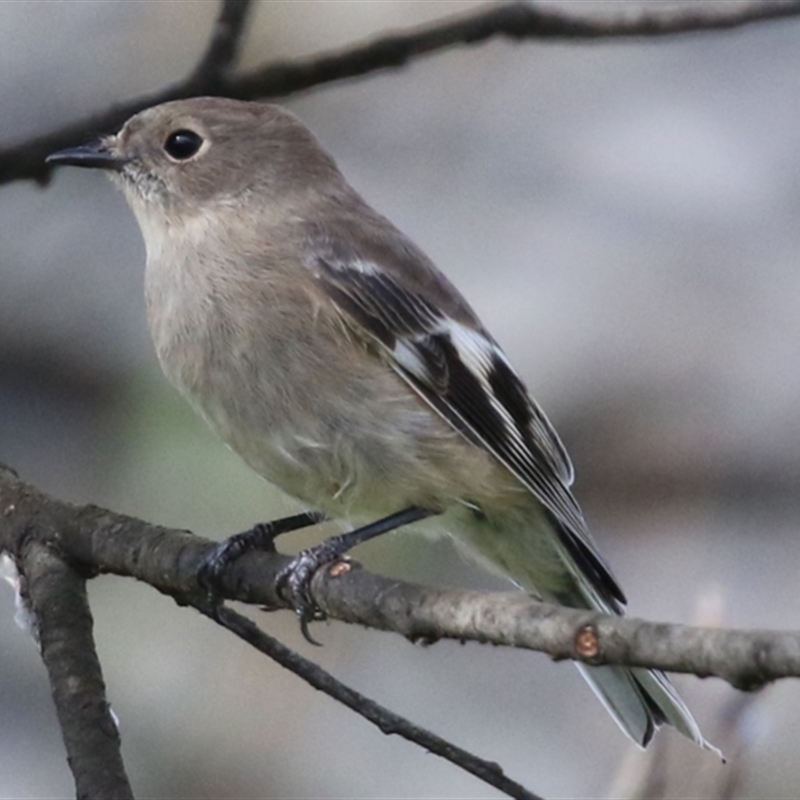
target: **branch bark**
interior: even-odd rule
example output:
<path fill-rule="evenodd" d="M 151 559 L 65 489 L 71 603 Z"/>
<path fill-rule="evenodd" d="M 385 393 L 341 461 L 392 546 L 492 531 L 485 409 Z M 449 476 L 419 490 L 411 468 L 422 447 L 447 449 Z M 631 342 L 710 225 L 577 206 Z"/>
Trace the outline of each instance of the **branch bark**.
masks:
<path fill-rule="evenodd" d="M 282 97 L 328 83 L 407 65 L 411 60 L 462 45 L 475 45 L 499 36 L 516 41 L 593 41 L 676 35 L 702 31 L 725 30 L 760 22 L 800 16 L 800 0 L 759 0 L 747 3 L 704 4 L 615 15 L 580 15 L 564 9 L 545 8 L 525 2 L 490 3 L 473 11 L 306 58 L 272 62 L 240 76 L 231 72 L 242 36 L 248 8 L 247 0 L 224 0 L 207 49 L 194 71 L 184 80 L 153 93 L 140 96 L 35 138 L 0 148 L 0 184 L 29 179 L 46 185 L 53 170 L 43 161 L 51 152 L 76 144 L 103 133 L 115 132 L 132 114 L 158 103 L 198 95 L 218 95 L 247 100 Z"/>
<path fill-rule="evenodd" d="M 800 676 L 800 633 L 787 631 L 715 629 L 623 618 L 541 603 L 521 592 L 478 592 L 428 587 L 374 575 L 352 563 L 344 570 L 339 566 L 318 572 L 312 583 L 313 598 L 331 619 L 398 633 L 412 640 L 434 641 L 444 638 L 518 647 L 546 653 L 556 660 L 570 659 L 590 664 L 620 664 L 722 678 L 738 689 L 753 690 L 777 679 Z M 164 528 L 93 506 L 74 506 L 49 497 L 15 476 L 13 472 L 0 468 L 0 548 L 17 557 L 22 546 L 32 536 L 90 570 L 134 577 L 183 602 L 201 605 L 206 596 L 196 577 L 199 564 L 216 544 L 185 531 Z M 224 597 L 275 608 L 289 607 L 275 589 L 275 577 L 289 559 L 276 553 L 248 553 L 229 568 L 223 583 Z"/>
<path fill-rule="evenodd" d="M 226 73 L 235 62 L 239 52 L 251 3 L 250 0 L 223 0 L 206 51 L 189 79 L 189 83 L 195 82 L 204 88 L 223 83 Z"/>
<path fill-rule="evenodd" d="M 507 777 L 499 764 L 482 759 L 428 731 L 412 723 L 342 683 L 316 664 L 304 658 L 261 630 L 249 619 L 225 607 L 213 609 L 200 606 L 199 610 L 254 647 L 303 679 L 313 687 L 345 705 L 377 726 L 385 735 L 397 735 L 423 747 L 428 751 L 449 761 L 516 800 L 543 800 L 523 786 Z"/>
<path fill-rule="evenodd" d="M 31 523 L 17 556 L 28 600 L 34 613 L 41 652 L 48 674 L 58 717 L 79 800 L 133 800 L 133 794 L 124 769 L 120 751 L 120 737 L 106 698 L 104 681 L 92 634 L 92 620 L 83 577 L 40 540 L 38 525 Z"/>
<path fill-rule="evenodd" d="M 506 775 L 500 765 L 481 758 L 420 727 L 338 681 L 333 676 L 260 630 L 253 622 L 227 608 L 210 604 L 204 590 L 198 589 L 192 573 L 196 572 L 197 543 L 206 551 L 210 542 L 201 543 L 185 532 L 158 528 L 90 506 L 78 508 L 51 499 L 21 481 L 15 472 L 0 463 L 0 552 L 11 552 L 20 567 L 21 581 L 26 590 L 41 637 L 43 657 L 47 666 L 79 798 L 110 798 L 124 800 L 132 796 L 121 762 L 118 733 L 109 712 L 91 632 L 91 617 L 86 600 L 85 582 L 76 570 L 97 574 L 108 571 L 134 575 L 173 595 L 180 604 L 191 605 L 312 685 L 378 726 L 383 733 L 398 735 L 457 766 L 517 800 L 542 799 Z M 187 580 L 170 575 L 169 561 L 183 561 L 189 550 Z M 108 534 L 121 537 L 102 553 L 110 558 L 109 565 L 93 563 Z M 141 563 L 141 575 L 130 569 Z M 129 537 L 127 550 L 123 538 Z"/>

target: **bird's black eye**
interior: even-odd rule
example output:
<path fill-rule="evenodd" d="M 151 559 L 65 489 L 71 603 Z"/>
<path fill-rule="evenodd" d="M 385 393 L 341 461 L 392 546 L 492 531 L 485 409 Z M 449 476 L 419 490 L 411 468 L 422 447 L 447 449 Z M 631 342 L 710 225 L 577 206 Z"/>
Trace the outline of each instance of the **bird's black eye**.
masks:
<path fill-rule="evenodd" d="M 173 159 L 181 161 L 189 159 L 198 152 L 203 143 L 203 139 L 200 135 L 193 131 L 188 129 L 181 129 L 169 134 L 164 144 L 164 149 Z"/>

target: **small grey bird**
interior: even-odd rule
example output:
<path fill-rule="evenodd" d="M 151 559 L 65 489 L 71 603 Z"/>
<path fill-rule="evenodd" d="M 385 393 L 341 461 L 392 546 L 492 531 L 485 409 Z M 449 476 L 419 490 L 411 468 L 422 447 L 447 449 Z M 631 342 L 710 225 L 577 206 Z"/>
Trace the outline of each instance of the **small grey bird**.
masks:
<path fill-rule="evenodd" d="M 432 515 L 476 556 L 540 599 L 620 615 L 626 598 L 596 547 L 572 492 L 573 467 L 557 434 L 475 312 L 424 253 L 356 193 L 309 130 L 292 114 L 273 105 L 198 97 L 157 106 L 133 116 L 116 135 L 51 155 L 49 162 L 103 168 L 123 190 L 141 228 L 147 249 L 146 290 L 149 325 L 163 372 L 212 427 L 257 473 L 328 517 L 366 525 L 369 535 Z M 711 750 L 688 709 L 662 673 L 637 667 L 578 667 L 624 732 L 644 748 L 660 725 L 669 723 L 697 744 Z"/>

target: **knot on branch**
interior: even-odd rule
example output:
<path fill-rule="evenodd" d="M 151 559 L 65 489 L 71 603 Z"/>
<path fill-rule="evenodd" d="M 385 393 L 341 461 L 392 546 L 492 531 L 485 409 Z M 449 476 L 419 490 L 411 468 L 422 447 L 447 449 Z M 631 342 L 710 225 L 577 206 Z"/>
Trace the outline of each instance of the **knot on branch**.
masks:
<path fill-rule="evenodd" d="M 749 649 L 749 657 L 742 662 L 742 669 L 731 676 L 730 681 L 733 686 L 741 691 L 750 692 L 757 691 L 772 680 L 772 674 L 776 657 L 780 658 L 780 654 L 776 653 L 772 643 L 763 639 L 756 639 Z"/>
<path fill-rule="evenodd" d="M 601 650 L 599 635 L 595 626 L 591 624 L 587 624 L 578 630 L 574 642 L 575 650 L 580 659 L 586 661 L 596 660 L 599 657 Z"/>

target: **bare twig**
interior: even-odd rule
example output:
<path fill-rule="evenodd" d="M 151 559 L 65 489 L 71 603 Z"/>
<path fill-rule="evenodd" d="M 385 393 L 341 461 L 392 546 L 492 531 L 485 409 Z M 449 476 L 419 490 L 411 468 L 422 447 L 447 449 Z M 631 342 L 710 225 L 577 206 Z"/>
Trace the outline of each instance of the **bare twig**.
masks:
<path fill-rule="evenodd" d="M 250 0 L 223 0 L 207 49 L 189 80 L 190 83 L 194 82 L 206 90 L 215 83 L 222 84 L 226 73 L 234 64 L 241 46 L 245 24 L 251 4 Z"/>
<path fill-rule="evenodd" d="M 87 800 L 132 800 L 133 794 L 125 772 L 120 752 L 120 738 L 106 699 L 104 682 L 92 635 L 92 619 L 87 600 L 85 580 L 49 548 L 36 538 L 36 530 L 32 528 L 19 558 L 28 598 L 35 616 L 42 657 L 48 672 L 53 696 L 68 756 L 68 762 L 75 781 L 77 797 Z"/>
<path fill-rule="evenodd" d="M 519 647 L 547 653 L 553 658 L 656 668 L 666 671 L 720 677 L 739 689 L 754 689 L 781 678 L 800 677 L 800 632 L 722 629 L 649 622 L 539 603 L 522 592 L 480 592 L 432 588 L 390 579 L 370 573 L 353 564 L 346 570 L 321 570 L 311 584 L 315 600 L 330 617 L 423 640 L 450 638 Z M 16 555 L 33 530 L 41 542 L 51 544 L 90 569 L 134 577 L 186 602 L 206 594 L 197 581 L 198 566 L 216 544 L 183 531 L 164 528 L 93 506 L 77 507 L 51 498 L 0 468 L 0 549 Z M 287 601 L 275 591 L 275 578 L 289 559 L 276 553 L 250 553 L 229 567 L 222 588 L 227 598 L 274 607 L 288 607 Z"/>
<path fill-rule="evenodd" d="M 283 96 L 329 82 L 359 76 L 383 69 L 401 67 L 414 58 L 440 51 L 459 45 L 476 45 L 499 36 L 518 41 L 529 40 L 590 40 L 661 36 L 703 31 L 728 29 L 755 22 L 800 15 L 800 2 L 794 0 L 761 1 L 741 4 L 730 3 L 702 9 L 695 2 L 691 11 L 667 9 L 612 15 L 581 16 L 564 9 L 546 8 L 526 2 L 492 3 L 465 14 L 455 16 L 305 59 L 273 63 L 231 80 L 225 95 L 241 99 Z"/>
<path fill-rule="evenodd" d="M 522 800 L 541 800 L 541 798 L 506 776 L 499 764 L 482 759 L 428 731 L 419 727 L 342 683 L 316 664 L 304 658 L 258 628 L 252 621 L 228 608 L 209 608 L 207 604 L 193 603 L 195 607 L 308 683 L 343 704 L 374 724 L 386 735 L 396 734 L 447 760 L 510 796 Z"/>
<path fill-rule="evenodd" d="M 457 46 L 478 44 L 499 36 L 516 40 L 590 41 L 659 36 L 728 29 L 754 23 L 800 15 L 800 0 L 761 0 L 749 3 L 691 4 L 678 9 L 647 10 L 618 15 L 579 16 L 567 8 L 542 7 L 525 2 L 490 3 L 473 11 L 306 58 L 272 62 L 243 75 L 231 75 L 229 70 L 241 36 L 246 10 L 240 7 L 241 0 L 228 0 L 223 8 L 210 43 L 199 65 L 185 80 L 69 124 L 47 134 L 0 149 L 0 184 L 29 178 L 46 184 L 53 168 L 43 163 L 48 153 L 118 129 L 125 120 L 142 109 L 165 101 L 200 95 L 219 95 L 248 100 L 284 96 L 334 81 L 361 76 L 381 70 L 403 66 L 415 58 Z"/>
<path fill-rule="evenodd" d="M 722 629 L 650 622 L 540 603 L 521 592 L 490 593 L 436 589 L 386 579 L 356 568 L 346 577 L 332 577 L 331 571 L 323 571 L 313 579 L 314 595 L 323 610 L 333 618 L 400 633 L 412 639 L 434 640 L 442 637 L 520 647 L 549 654 L 554 660 L 570 659 L 592 664 L 621 664 L 659 669 L 669 672 L 690 673 L 700 677 L 717 676 L 739 689 L 753 690 L 779 678 L 800 677 L 800 632 Z M 592 641 L 591 649 L 586 647 L 587 639 Z"/>

